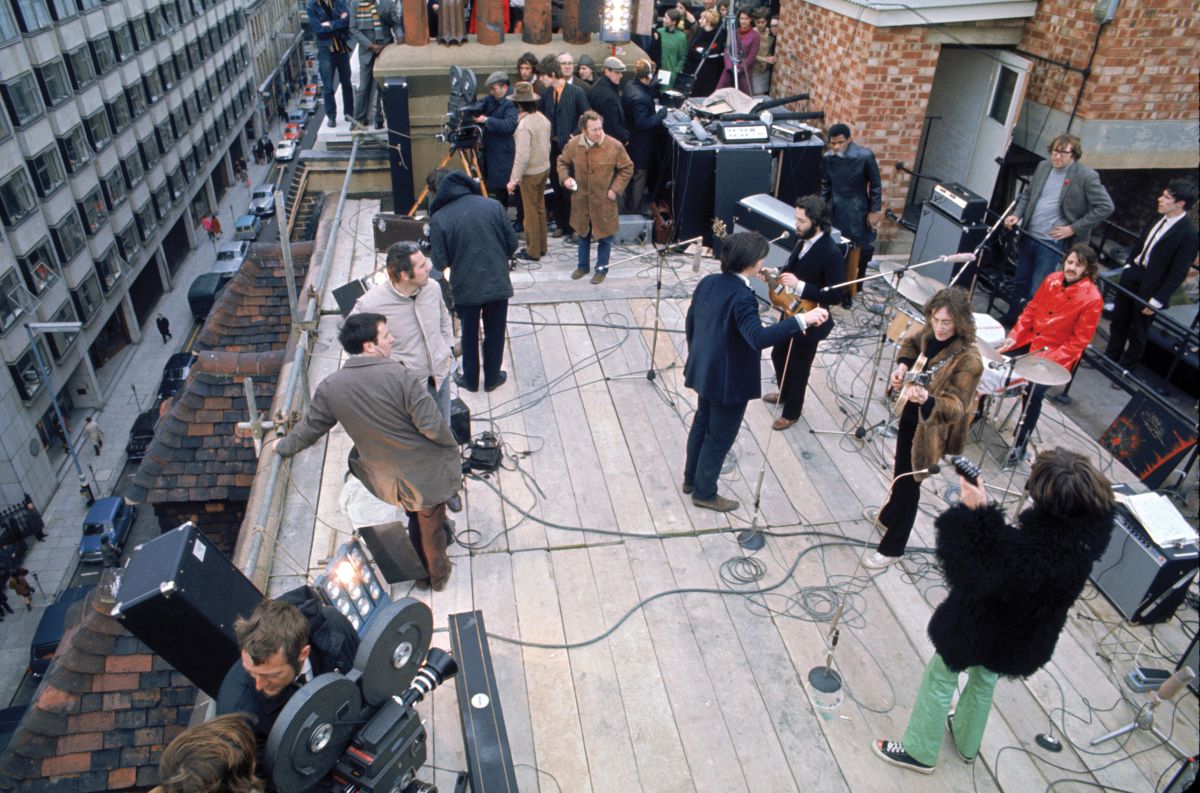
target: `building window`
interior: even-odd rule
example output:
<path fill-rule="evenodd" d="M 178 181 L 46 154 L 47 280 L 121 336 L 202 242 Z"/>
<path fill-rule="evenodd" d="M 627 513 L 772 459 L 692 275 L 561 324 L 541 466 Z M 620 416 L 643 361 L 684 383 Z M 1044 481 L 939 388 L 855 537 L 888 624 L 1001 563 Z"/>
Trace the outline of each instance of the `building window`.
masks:
<path fill-rule="evenodd" d="M 122 169 L 118 163 L 107 175 L 102 176 L 100 180 L 107 206 L 111 212 L 127 198 L 128 188 Z"/>
<path fill-rule="evenodd" d="M 33 400 L 43 387 L 43 383 L 37 367 L 36 359 L 32 350 L 28 350 L 14 363 L 8 366 L 10 372 L 21 398 L 25 403 Z"/>
<path fill-rule="evenodd" d="M 123 259 L 118 250 L 118 245 L 110 245 L 107 251 L 94 259 L 95 269 L 104 292 L 109 293 L 123 274 Z M 133 233 L 133 223 L 126 228 Z"/>
<path fill-rule="evenodd" d="M 76 174 L 91 158 L 91 151 L 81 124 L 76 125 L 63 137 L 59 139 L 60 146 L 69 174 Z"/>
<path fill-rule="evenodd" d="M 167 27 L 171 31 L 178 29 L 180 25 L 180 16 L 178 10 L 173 2 L 168 1 L 164 5 L 160 7 Z"/>
<path fill-rule="evenodd" d="M 147 110 L 147 103 L 145 89 L 142 83 L 138 81 L 126 89 L 126 96 L 128 100 L 131 112 L 134 118 L 138 118 Z"/>
<path fill-rule="evenodd" d="M 148 242 L 152 235 L 157 224 L 154 214 L 154 210 L 151 201 L 147 200 L 144 205 L 135 211 L 135 219 L 142 242 Z"/>
<path fill-rule="evenodd" d="M 63 21 L 77 16 L 77 8 L 74 0 L 50 0 L 50 11 L 52 16 L 55 21 Z"/>
<path fill-rule="evenodd" d="M 117 60 L 123 62 L 127 60 L 135 54 L 136 49 L 131 32 L 127 24 L 122 26 L 114 30 L 110 31 Z"/>
<path fill-rule="evenodd" d="M 79 213 L 85 228 L 89 236 L 94 236 L 100 229 L 108 217 L 100 185 L 96 185 L 79 203 Z"/>
<path fill-rule="evenodd" d="M 66 182 L 66 173 L 57 149 L 52 145 L 36 155 L 27 162 L 33 178 L 34 186 L 40 197 L 46 198 Z"/>
<path fill-rule="evenodd" d="M 135 222 L 131 220 L 122 230 L 115 235 L 118 247 L 122 258 L 127 262 L 132 262 L 137 253 L 140 249 L 140 243 Z M 104 273 L 101 272 L 102 284 L 105 284 Z M 112 287 L 106 286 L 106 292 Z"/>
<path fill-rule="evenodd" d="M 146 15 L 146 20 L 149 28 L 154 39 L 157 40 L 164 38 L 167 34 L 167 32 L 160 15 L 156 9 L 152 9 Z"/>
<path fill-rule="evenodd" d="M 58 105 L 72 96 L 72 89 L 64 62 L 60 57 L 37 68 L 38 78 L 46 105 L 53 107 Z"/>
<path fill-rule="evenodd" d="M 171 198 L 169 186 L 165 182 L 152 192 L 152 198 L 155 205 L 158 220 L 163 220 L 169 212 L 171 205 Z"/>
<path fill-rule="evenodd" d="M 160 156 L 157 144 L 151 137 L 146 139 L 139 141 L 138 146 L 141 156 L 142 162 L 146 171 L 150 171 L 159 160 Z"/>
<path fill-rule="evenodd" d="M 112 141 L 113 134 L 106 111 L 102 108 L 83 120 L 88 139 L 94 151 L 98 153 Z"/>
<path fill-rule="evenodd" d="M 1000 64 L 988 117 L 1003 125 L 1007 125 L 1012 103 L 1019 77 L 1016 71 L 1004 65 Z"/>
<path fill-rule="evenodd" d="M 182 171 L 182 164 L 171 171 L 167 177 L 168 183 L 173 201 L 177 201 L 183 196 L 187 183 Z"/>
<path fill-rule="evenodd" d="M 101 75 L 109 73 L 116 66 L 116 57 L 111 38 L 107 35 L 102 35 L 89 42 L 92 50 L 94 62 L 97 73 Z"/>
<path fill-rule="evenodd" d="M 130 29 L 135 41 L 135 45 L 138 50 L 143 50 L 150 46 L 153 42 L 147 21 L 145 16 L 140 16 L 130 22 Z"/>
<path fill-rule="evenodd" d="M 143 177 L 145 172 L 140 157 L 131 152 L 130 155 L 122 158 L 122 165 L 126 178 L 127 183 L 131 190 L 134 185 L 140 182 Z"/>
<path fill-rule="evenodd" d="M 130 113 L 127 101 L 124 95 L 120 94 L 114 99 L 106 103 L 107 111 L 113 128 L 118 134 L 128 128 L 132 121 L 132 117 Z"/>
<path fill-rule="evenodd" d="M 15 79 L 0 86 L 6 106 L 15 125 L 20 128 L 44 113 L 44 105 L 38 91 L 37 84 L 32 72 L 26 72 Z"/>
<path fill-rule="evenodd" d="M 171 125 L 166 121 L 156 127 L 156 135 L 158 139 L 158 144 L 160 149 L 164 155 L 169 151 L 175 139 L 171 129 Z"/>
<path fill-rule="evenodd" d="M 45 0 L 13 0 L 13 6 L 21 31 L 27 33 L 31 33 L 50 26 L 53 21 Z"/>
<path fill-rule="evenodd" d="M 4 140 L 10 136 L 12 131 L 8 123 L 5 113 L 0 112 L 0 140 Z M 4 6 L 0 5 L 0 9 Z"/>
<path fill-rule="evenodd" d="M 75 213 L 68 213 L 61 222 L 51 228 L 51 234 L 60 262 L 70 263 L 85 245 L 84 231 L 79 218 Z"/>
<path fill-rule="evenodd" d="M 39 296 L 56 281 L 60 274 L 60 269 L 50 245 L 49 241 L 43 238 L 31 251 L 23 256 L 19 256 L 17 260 L 30 292 L 35 296 Z"/>
<path fill-rule="evenodd" d="M 81 12 L 84 12 L 101 7 L 102 0 L 77 0 L 78 6 Z"/>
<path fill-rule="evenodd" d="M 33 188 L 24 169 L 19 169 L 0 181 L 0 211 L 5 226 L 14 227 L 31 214 L 38 207 Z"/>
<path fill-rule="evenodd" d="M 96 66 L 91 59 L 91 52 L 86 45 L 67 53 L 67 63 L 68 69 L 71 73 L 71 83 L 77 91 L 95 82 L 96 78 Z"/>
<path fill-rule="evenodd" d="M 0 43 L 6 42 L 19 38 L 20 32 L 15 20 L 7 4 L 0 3 Z"/>
<path fill-rule="evenodd" d="M 174 87 L 176 79 L 170 60 L 168 60 L 159 65 L 157 69 L 159 78 L 162 83 L 164 91 L 169 91 Z"/>
<path fill-rule="evenodd" d="M 201 56 L 200 50 L 196 40 L 189 42 L 186 46 L 190 67 L 194 71 L 198 71 L 203 64 L 203 59 Z"/>
<path fill-rule="evenodd" d="M 177 139 L 182 139 L 186 132 L 188 127 L 185 118 L 184 110 L 182 105 L 171 110 L 169 118 L 173 135 Z"/>
<path fill-rule="evenodd" d="M 23 316 L 33 311 L 34 302 L 22 284 L 15 270 L 9 269 L 0 278 L 0 333 L 5 333 Z"/>
<path fill-rule="evenodd" d="M 155 104 L 161 99 L 164 93 L 164 88 L 159 74 L 156 69 L 152 69 L 144 75 L 143 79 L 145 89 L 149 99 L 149 104 Z"/>
<path fill-rule="evenodd" d="M 187 66 L 186 54 L 181 50 L 173 54 L 171 61 L 176 80 L 182 79 L 184 75 L 189 73 Z"/>
<path fill-rule="evenodd" d="M 86 324 L 96 315 L 103 303 L 103 294 L 99 285 L 99 277 L 95 271 L 87 275 L 76 289 L 72 290 L 71 295 L 80 321 Z M 115 256 L 115 246 L 111 246 L 107 255 Z"/>
<path fill-rule="evenodd" d="M 193 155 L 193 151 L 189 151 L 180 156 L 181 164 L 185 178 L 189 182 L 196 176 L 196 167 Z"/>
<path fill-rule="evenodd" d="M 79 332 L 48 332 L 44 334 L 49 346 L 53 357 L 55 361 L 60 361 L 64 358 L 70 347 L 79 336 Z M 79 320 L 71 301 L 65 301 L 48 321 L 57 323 L 66 322 L 78 322 Z"/>

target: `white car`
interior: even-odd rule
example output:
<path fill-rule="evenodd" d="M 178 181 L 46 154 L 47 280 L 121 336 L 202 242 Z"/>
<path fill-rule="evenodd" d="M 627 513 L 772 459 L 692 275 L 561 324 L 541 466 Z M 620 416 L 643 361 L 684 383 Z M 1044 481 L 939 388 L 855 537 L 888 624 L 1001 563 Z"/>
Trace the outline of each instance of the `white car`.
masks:
<path fill-rule="evenodd" d="M 313 114 L 316 110 L 318 99 L 314 96 L 305 96 L 298 103 L 298 108 L 309 114 Z"/>
<path fill-rule="evenodd" d="M 297 142 L 293 140 L 286 140 L 281 142 L 276 146 L 274 157 L 277 162 L 286 162 L 294 159 L 298 150 Z"/>
<path fill-rule="evenodd" d="M 249 211 L 256 216 L 272 216 L 275 212 L 275 202 L 276 184 L 266 183 L 255 188 L 251 194 Z"/>

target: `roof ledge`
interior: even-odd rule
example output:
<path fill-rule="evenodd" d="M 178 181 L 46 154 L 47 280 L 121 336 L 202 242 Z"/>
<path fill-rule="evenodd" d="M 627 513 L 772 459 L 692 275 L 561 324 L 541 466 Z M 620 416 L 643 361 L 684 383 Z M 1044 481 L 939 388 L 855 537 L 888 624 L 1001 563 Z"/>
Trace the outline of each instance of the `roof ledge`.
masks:
<path fill-rule="evenodd" d="M 910 26 L 922 26 L 1011 19 L 1027 19 L 1033 17 L 1038 5 L 1036 0 L 908 0 L 904 2 L 864 2 L 853 0 L 804 0 L 804 2 L 879 28 Z"/>

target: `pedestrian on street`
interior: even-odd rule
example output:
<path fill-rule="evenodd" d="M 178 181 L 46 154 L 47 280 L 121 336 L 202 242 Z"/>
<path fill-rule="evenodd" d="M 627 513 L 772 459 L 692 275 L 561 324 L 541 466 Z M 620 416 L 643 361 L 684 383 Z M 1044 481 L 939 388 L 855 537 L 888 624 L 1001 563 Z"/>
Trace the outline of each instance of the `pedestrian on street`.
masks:
<path fill-rule="evenodd" d="M 214 214 L 211 218 L 211 223 L 212 233 L 214 240 L 220 239 L 222 235 L 222 228 L 219 219 L 219 217 Z"/>
<path fill-rule="evenodd" d="M 201 221 L 201 226 L 208 236 L 211 242 L 213 242 L 215 248 L 215 237 L 213 229 L 214 216 L 210 213 L 204 216 Z"/>
<path fill-rule="evenodd" d="M 0 621 L 3 621 L 5 613 L 12 614 L 15 613 L 8 601 L 8 595 L 4 586 L 0 584 Z"/>
<path fill-rule="evenodd" d="M 100 550 L 104 568 L 117 568 L 121 566 L 121 551 L 111 544 L 107 535 L 102 535 L 100 540 L 101 546 Z"/>
<path fill-rule="evenodd" d="M 31 498 L 27 496 L 24 503 L 25 511 L 23 516 L 25 527 L 26 534 L 33 533 L 38 540 L 45 540 L 44 526 L 44 522 L 40 514 L 34 505 Z"/>
<path fill-rule="evenodd" d="M 162 337 L 163 344 L 166 344 L 172 337 L 169 320 L 164 314 L 160 313 L 156 319 L 156 326 Z"/>
<path fill-rule="evenodd" d="M 31 585 L 27 582 L 27 576 L 29 572 L 26 568 L 19 567 L 11 573 L 8 583 L 8 588 L 24 599 L 27 611 L 32 611 L 32 595 L 35 591 Z"/>
<path fill-rule="evenodd" d="M 94 421 L 92 417 L 87 417 L 85 425 L 84 432 L 88 442 L 92 443 L 96 454 L 99 455 L 102 449 L 104 437 L 104 432 L 97 422 Z"/>

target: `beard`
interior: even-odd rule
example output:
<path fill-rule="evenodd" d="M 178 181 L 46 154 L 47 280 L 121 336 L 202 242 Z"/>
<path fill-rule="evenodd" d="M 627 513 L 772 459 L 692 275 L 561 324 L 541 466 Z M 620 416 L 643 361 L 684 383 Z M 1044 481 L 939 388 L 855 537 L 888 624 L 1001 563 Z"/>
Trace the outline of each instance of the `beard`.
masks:
<path fill-rule="evenodd" d="M 799 238 L 806 241 L 814 238 L 819 231 L 819 227 L 815 225 L 810 226 L 807 231 L 798 234 Z"/>

